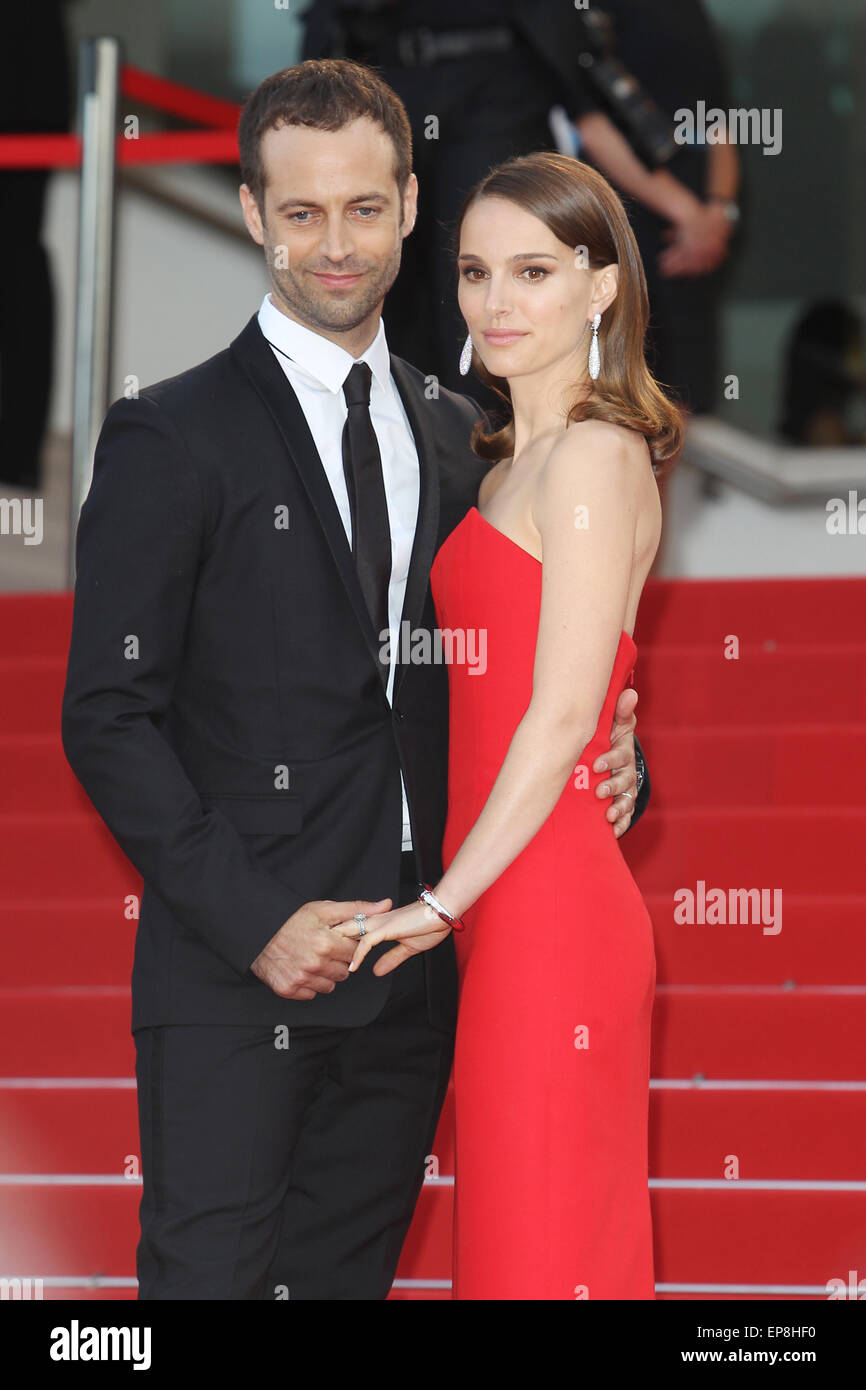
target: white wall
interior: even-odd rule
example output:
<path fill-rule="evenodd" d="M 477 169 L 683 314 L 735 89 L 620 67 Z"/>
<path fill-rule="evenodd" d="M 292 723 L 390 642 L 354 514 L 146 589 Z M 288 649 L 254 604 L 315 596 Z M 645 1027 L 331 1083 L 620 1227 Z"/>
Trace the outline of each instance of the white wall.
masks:
<path fill-rule="evenodd" d="M 143 386 L 181 371 L 225 347 L 257 310 L 268 285 L 261 250 L 250 241 L 248 247 L 186 215 L 164 207 L 137 192 L 120 191 L 118 201 L 115 287 L 113 373 L 110 392 L 111 400 L 122 394 L 125 376 L 135 374 Z M 58 305 L 56 381 L 52 404 L 52 428 L 66 433 L 72 428 L 72 354 L 74 326 L 78 199 L 76 177 L 66 173 L 53 176 L 44 236 L 51 254 Z M 200 176 L 197 171 L 182 169 L 177 174 L 191 186 Z M 224 200 L 233 212 L 231 197 Z M 237 220 L 243 226 L 238 203 Z"/>
<path fill-rule="evenodd" d="M 666 488 L 663 541 L 653 573 L 660 576 L 721 577 L 836 575 L 866 575 L 866 534 L 829 535 L 827 529 L 827 514 L 824 500 L 770 506 L 724 482 L 713 479 L 713 495 L 707 496 L 703 486 L 704 475 L 687 462 L 688 445 Z"/>

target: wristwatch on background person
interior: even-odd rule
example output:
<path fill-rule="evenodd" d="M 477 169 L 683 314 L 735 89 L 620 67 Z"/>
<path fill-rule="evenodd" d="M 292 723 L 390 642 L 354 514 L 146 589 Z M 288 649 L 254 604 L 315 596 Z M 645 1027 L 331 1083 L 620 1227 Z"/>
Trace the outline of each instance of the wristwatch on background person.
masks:
<path fill-rule="evenodd" d="M 741 214 L 739 206 L 736 201 L 720 194 L 709 194 L 705 201 L 709 203 L 719 203 L 724 214 L 733 227 L 739 222 Z"/>

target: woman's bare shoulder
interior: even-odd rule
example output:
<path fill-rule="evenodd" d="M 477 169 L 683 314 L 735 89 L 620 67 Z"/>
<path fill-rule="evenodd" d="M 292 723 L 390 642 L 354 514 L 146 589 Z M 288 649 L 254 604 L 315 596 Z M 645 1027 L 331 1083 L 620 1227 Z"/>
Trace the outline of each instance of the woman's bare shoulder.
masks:
<path fill-rule="evenodd" d="M 637 430 L 605 420 L 591 418 L 571 423 L 556 442 L 553 448 L 565 452 L 583 453 L 587 451 L 600 451 L 605 454 L 645 462 L 651 457 L 645 436 Z"/>
<path fill-rule="evenodd" d="M 652 461 L 645 438 L 636 431 L 602 420 L 589 419 L 571 424 L 552 444 L 542 470 L 542 482 L 553 482 L 558 479 L 565 483 L 571 473 L 583 475 L 588 479 L 595 477 L 600 484 L 608 473 L 612 481 L 619 476 L 623 481 L 636 470 L 643 469 Z"/>

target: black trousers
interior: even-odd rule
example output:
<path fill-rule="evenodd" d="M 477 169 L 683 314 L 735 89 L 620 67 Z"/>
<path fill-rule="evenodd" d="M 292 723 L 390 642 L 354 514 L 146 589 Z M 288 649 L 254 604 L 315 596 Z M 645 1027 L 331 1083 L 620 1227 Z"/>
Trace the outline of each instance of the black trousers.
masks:
<path fill-rule="evenodd" d="M 695 413 L 712 413 L 719 398 L 723 381 L 721 366 L 721 310 L 724 287 L 730 272 L 730 263 L 726 261 L 713 271 L 699 276 L 665 278 L 657 268 L 657 257 L 667 247 L 663 237 L 667 222 L 632 199 L 629 206 L 629 216 L 645 269 L 650 310 L 650 319 L 645 346 L 648 366 L 657 380 L 678 402 Z M 675 162 L 670 172 L 677 174 Z"/>
<path fill-rule="evenodd" d="M 135 1033 L 143 1186 L 137 1266 L 140 1300 L 381 1300 L 387 1297 L 422 1183 L 450 1073 L 454 1035 L 432 1028 L 427 1017 L 422 955 L 398 967 L 378 1018 L 360 1028 L 294 1027 L 280 1047 L 273 1028 L 178 1026 L 144 1028 Z M 415 898 L 417 878 L 413 855 L 404 853 L 400 905 Z"/>

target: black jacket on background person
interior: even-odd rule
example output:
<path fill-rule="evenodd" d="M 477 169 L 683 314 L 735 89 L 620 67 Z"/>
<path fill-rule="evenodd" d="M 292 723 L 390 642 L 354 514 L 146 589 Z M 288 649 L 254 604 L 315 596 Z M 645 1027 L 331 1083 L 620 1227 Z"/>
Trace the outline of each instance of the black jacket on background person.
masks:
<path fill-rule="evenodd" d="M 369 966 L 315 1000 L 284 1000 L 248 969 L 282 924 L 306 901 L 398 898 L 402 831 L 400 768 L 405 780 L 419 880 L 437 882 L 447 802 L 448 690 L 445 664 L 398 664 L 392 710 L 379 673 L 378 647 L 334 497 L 297 398 L 253 317 L 229 347 L 191 369 L 111 404 L 98 439 L 92 484 L 82 508 L 76 538 L 77 579 L 62 719 L 64 753 L 97 810 L 144 882 L 133 969 L 133 1028 L 166 1024 L 361 1025 L 379 1012 L 394 976 L 376 977 Z M 420 472 L 419 512 L 403 612 L 411 630 L 437 628 L 428 575 L 437 549 L 476 499 L 487 465 L 470 451 L 468 440 L 479 409 L 474 401 L 445 390 L 428 399 L 422 374 L 392 355 L 391 368 L 417 443 Z M 430 1020 L 448 1028 L 456 1012 L 456 965 L 451 937 L 424 956 Z M 634 815 L 641 814 L 649 794 L 646 779 Z"/>
<path fill-rule="evenodd" d="M 400 274 L 386 299 L 384 315 L 392 350 L 457 393 L 469 389 L 497 424 L 502 403 L 494 391 L 478 379 L 464 385 L 457 366 L 467 331 L 458 305 L 455 233 L 464 197 L 492 168 L 510 158 L 554 147 L 549 115 L 554 104 L 575 105 L 581 25 L 569 0 L 542 0 L 536 7 L 508 0 L 438 0 L 434 8 L 419 0 L 315 0 L 301 15 L 305 26 L 301 57 L 311 59 L 344 56 L 373 66 L 404 103 L 413 138 L 413 164 L 420 186 L 417 217 L 412 235 L 404 240 Z M 471 53 L 431 62 L 422 40 L 431 30 L 435 34 L 470 31 Z M 501 45 L 504 27 L 511 30 L 509 47 L 490 49 L 491 39 Z"/>
<path fill-rule="evenodd" d="M 396 29 L 430 28 L 434 30 L 477 29 L 510 24 L 520 34 L 548 70 L 551 84 L 550 106 L 560 103 L 570 106 L 569 94 L 580 85 L 579 57 L 582 50 L 581 26 L 575 22 L 572 0 L 469 0 L 438 0 L 434 7 L 425 0 L 385 0 L 380 11 Z M 303 57 L 323 57 L 340 34 L 340 0 L 313 0 L 301 16 L 305 26 Z"/>

